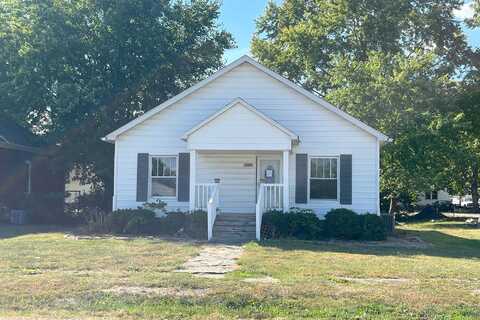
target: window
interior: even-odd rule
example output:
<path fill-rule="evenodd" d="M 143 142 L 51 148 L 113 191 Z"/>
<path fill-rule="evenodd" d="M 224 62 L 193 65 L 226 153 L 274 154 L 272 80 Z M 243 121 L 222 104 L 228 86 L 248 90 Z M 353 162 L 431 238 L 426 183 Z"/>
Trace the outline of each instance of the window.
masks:
<path fill-rule="evenodd" d="M 177 177 L 177 158 L 173 156 L 156 156 L 151 158 L 151 196 L 156 197 L 176 197 Z"/>
<path fill-rule="evenodd" d="M 338 196 L 338 158 L 310 158 L 310 199 L 337 200 Z"/>
<path fill-rule="evenodd" d="M 436 191 L 428 191 L 426 192 L 425 193 L 425 199 L 428 200 L 438 200 L 438 192 Z"/>
<path fill-rule="evenodd" d="M 26 161 L 25 164 L 25 192 L 26 194 L 30 194 L 31 192 L 31 163 L 30 161 Z"/>

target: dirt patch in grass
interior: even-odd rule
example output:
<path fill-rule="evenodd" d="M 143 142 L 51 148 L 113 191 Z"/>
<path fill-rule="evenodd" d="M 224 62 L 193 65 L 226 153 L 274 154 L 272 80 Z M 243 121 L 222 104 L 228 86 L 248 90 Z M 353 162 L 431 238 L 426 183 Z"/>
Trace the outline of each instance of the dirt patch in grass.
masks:
<path fill-rule="evenodd" d="M 271 284 L 279 283 L 279 280 L 275 278 L 267 276 L 266 277 L 252 278 L 247 278 L 242 280 L 243 282 L 252 283 Z"/>
<path fill-rule="evenodd" d="M 106 293 L 111 293 L 117 295 L 136 295 L 153 296 L 174 297 L 178 298 L 195 297 L 202 297 L 208 295 L 208 289 L 196 288 L 187 288 L 183 289 L 178 287 L 152 287 L 130 286 L 118 286 L 108 289 L 102 291 Z"/>

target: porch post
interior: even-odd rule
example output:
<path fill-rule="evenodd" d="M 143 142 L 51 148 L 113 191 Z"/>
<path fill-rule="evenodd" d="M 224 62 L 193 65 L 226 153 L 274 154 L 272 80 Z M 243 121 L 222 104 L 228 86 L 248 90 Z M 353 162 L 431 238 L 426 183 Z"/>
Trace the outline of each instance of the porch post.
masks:
<path fill-rule="evenodd" d="M 283 153 L 283 210 L 284 212 L 288 212 L 289 208 L 289 154 L 289 150 L 284 150 Z"/>
<path fill-rule="evenodd" d="M 195 194 L 196 174 L 196 150 L 191 150 L 190 153 L 190 183 L 189 204 L 189 208 L 190 212 L 195 210 Z"/>

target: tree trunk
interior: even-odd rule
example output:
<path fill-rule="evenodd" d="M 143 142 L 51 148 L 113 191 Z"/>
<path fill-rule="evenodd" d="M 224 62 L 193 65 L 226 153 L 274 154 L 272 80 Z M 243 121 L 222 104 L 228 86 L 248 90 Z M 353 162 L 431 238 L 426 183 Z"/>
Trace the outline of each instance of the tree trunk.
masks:
<path fill-rule="evenodd" d="M 479 162 L 475 161 L 472 168 L 472 173 L 471 190 L 473 206 L 473 211 L 475 212 L 479 212 L 479 206 L 478 202 L 479 198 L 478 185 L 478 178 L 479 172 L 478 163 Z"/>
<path fill-rule="evenodd" d="M 389 213 L 390 215 L 394 215 L 396 211 L 397 213 L 398 211 L 398 206 L 397 199 L 396 197 L 392 195 L 390 198 L 390 202 Z"/>

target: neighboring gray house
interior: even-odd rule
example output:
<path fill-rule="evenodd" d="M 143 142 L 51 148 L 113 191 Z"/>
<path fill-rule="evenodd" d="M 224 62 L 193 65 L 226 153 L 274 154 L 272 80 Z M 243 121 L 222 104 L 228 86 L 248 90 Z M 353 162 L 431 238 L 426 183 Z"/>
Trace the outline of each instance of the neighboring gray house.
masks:
<path fill-rule="evenodd" d="M 244 56 L 202 81 L 106 136 L 104 140 L 115 144 L 115 174 L 113 208 L 134 208 L 145 202 L 161 199 L 167 203 L 167 210 L 183 210 L 208 209 L 210 239 L 217 213 L 221 216 L 245 214 L 256 221 L 256 237 L 259 238 L 262 213 L 269 209 L 285 210 L 291 207 L 312 208 L 320 217 L 333 208 L 347 207 L 360 213 L 379 213 L 379 151 L 382 144 L 389 139 L 385 135 L 354 118 L 315 95 L 268 69 L 248 56 Z"/>

